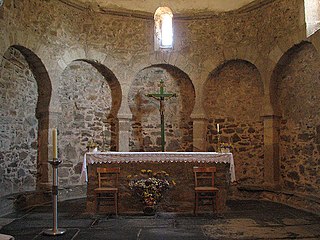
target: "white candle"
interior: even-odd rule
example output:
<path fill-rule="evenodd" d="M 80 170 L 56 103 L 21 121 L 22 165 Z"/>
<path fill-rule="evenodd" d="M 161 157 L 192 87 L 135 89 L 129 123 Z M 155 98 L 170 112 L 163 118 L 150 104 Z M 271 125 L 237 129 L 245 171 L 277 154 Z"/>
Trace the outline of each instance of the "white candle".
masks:
<path fill-rule="evenodd" d="M 103 126 L 103 133 L 105 130 L 105 126 Z"/>
<path fill-rule="evenodd" d="M 217 125 L 217 131 L 219 134 L 220 131 L 220 127 L 218 123 Z"/>
<path fill-rule="evenodd" d="M 58 129 L 54 128 L 52 130 L 52 138 L 53 154 L 53 159 L 57 159 L 57 130 Z"/>

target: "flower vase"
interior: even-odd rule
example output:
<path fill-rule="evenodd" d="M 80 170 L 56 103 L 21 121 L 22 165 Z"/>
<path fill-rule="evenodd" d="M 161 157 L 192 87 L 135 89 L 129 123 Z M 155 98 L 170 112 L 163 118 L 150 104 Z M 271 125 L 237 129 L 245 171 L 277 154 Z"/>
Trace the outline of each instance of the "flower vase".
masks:
<path fill-rule="evenodd" d="M 144 206 L 143 210 L 144 214 L 148 216 L 152 216 L 155 215 L 156 211 L 156 209 L 155 205 L 152 205 L 148 206 Z"/>
<path fill-rule="evenodd" d="M 148 216 L 155 215 L 156 209 L 155 203 L 155 199 L 151 197 L 146 197 L 148 198 L 144 198 L 144 203 L 145 205 L 143 211 L 145 215 L 150 215 Z"/>

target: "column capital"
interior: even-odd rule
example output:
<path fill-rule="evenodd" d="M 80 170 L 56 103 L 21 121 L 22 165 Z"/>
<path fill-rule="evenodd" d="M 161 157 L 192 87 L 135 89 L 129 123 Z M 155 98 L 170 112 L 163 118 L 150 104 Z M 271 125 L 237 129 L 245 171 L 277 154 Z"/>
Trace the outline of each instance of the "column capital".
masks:
<path fill-rule="evenodd" d="M 282 118 L 282 116 L 278 114 L 265 114 L 261 116 L 261 118 L 266 119 L 278 119 Z"/>
<path fill-rule="evenodd" d="M 207 121 L 208 119 L 207 115 L 203 113 L 192 113 L 191 116 L 190 116 L 193 121 Z"/>
<path fill-rule="evenodd" d="M 120 113 L 122 114 L 118 114 L 118 116 L 117 116 L 119 121 L 125 121 L 133 119 L 132 118 L 132 114 L 130 113 Z"/>

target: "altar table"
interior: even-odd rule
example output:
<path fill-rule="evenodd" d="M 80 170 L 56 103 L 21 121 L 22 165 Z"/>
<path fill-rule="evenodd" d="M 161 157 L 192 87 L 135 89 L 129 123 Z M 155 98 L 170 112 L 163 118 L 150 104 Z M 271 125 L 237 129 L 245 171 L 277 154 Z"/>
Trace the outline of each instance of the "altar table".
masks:
<path fill-rule="evenodd" d="M 187 212 L 192 212 L 193 208 L 194 192 L 193 166 L 216 166 L 217 170 L 216 175 L 216 184 L 219 189 L 219 198 L 218 211 L 224 211 L 229 184 L 236 180 L 235 173 L 235 168 L 232 153 L 200 152 L 93 152 L 89 152 L 84 155 L 81 177 L 82 182 L 87 182 L 87 212 L 94 212 L 94 189 L 97 185 L 96 167 L 106 166 L 112 165 L 112 167 L 118 166 L 121 168 L 120 181 L 120 195 L 119 212 L 136 212 L 142 209 L 138 200 L 130 190 L 128 186 L 128 182 L 127 175 L 136 174 L 142 169 L 150 169 L 154 171 L 165 171 L 170 174 L 177 184 L 172 190 L 171 188 L 159 205 L 162 211 Z"/>
<path fill-rule="evenodd" d="M 232 153 L 203 152 L 89 152 L 84 155 L 82 170 L 80 178 L 82 182 L 88 182 L 87 169 L 87 164 L 102 163 L 128 163 L 137 162 L 141 163 L 146 161 L 149 162 L 159 162 L 163 163 L 176 162 L 186 162 L 203 163 L 207 162 L 224 163 L 230 163 L 230 177 L 232 183 L 236 180 L 235 175 L 235 170 L 233 157 Z"/>

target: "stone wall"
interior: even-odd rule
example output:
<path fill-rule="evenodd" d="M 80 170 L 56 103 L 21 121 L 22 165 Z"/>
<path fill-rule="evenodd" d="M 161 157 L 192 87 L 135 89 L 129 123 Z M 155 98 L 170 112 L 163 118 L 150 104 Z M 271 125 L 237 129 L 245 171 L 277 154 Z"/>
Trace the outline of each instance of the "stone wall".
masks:
<path fill-rule="evenodd" d="M 263 162 L 264 158 L 263 143 L 263 123 L 260 118 L 262 114 L 263 98 L 263 85 L 259 73 L 255 67 L 247 62 L 238 60 L 228 62 L 221 66 L 211 74 L 205 85 L 205 93 L 204 108 L 206 109 L 209 120 L 207 136 L 208 146 L 208 151 L 217 151 L 218 147 L 218 137 L 216 124 L 220 124 L 220 129 L 221 133 L 220 140 L 220 144 L 231 145 L 231 150 L 234 154 L 236 173 L 237 179 L 239 183 L 250 184 L 261 184 L 263 181 Z"/>
<path fill-rule="evenodd" d="M 36 109 L 38 97 L 37 88 L 37 83 L 23 55 L 16 48 L 9 48 L 0 64 L 0 89 L 1 93 L 0 124 L 1 127 L 0 132 L 1 137 L 0 142 L 0 197 L 15 193 L 35 190 L 36 186 L 37 170 L 37 153 L 38 145 L 37 141 L 38 135 L 38 121 L 36 117 Z"/>
<path fill-rule="evenodd" d="M 320 132 L 319 120 L 320 102 L 319 96 L 320 88 L 320 55 L 311 44 L 303 43 L 293 48 L 283 57 L 277 77 L 279 102 L 283 117 L 281 122 L 280 135 L 281 176 L 281 180 L 283 185 L 286 190 L 309 195 L 319 196 L 320 192 L 320 170 L 319 166 L 320 148 L 319 136 Z"/>

